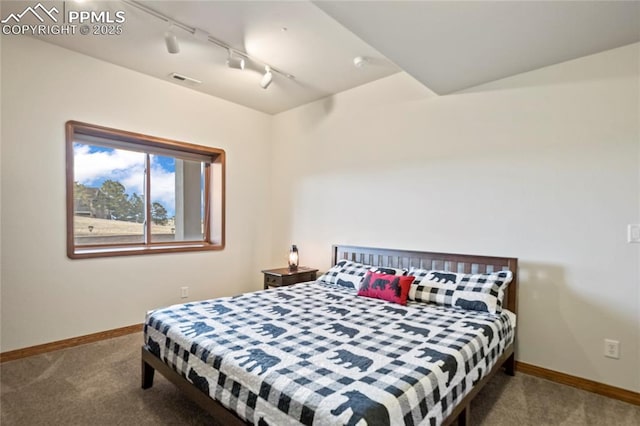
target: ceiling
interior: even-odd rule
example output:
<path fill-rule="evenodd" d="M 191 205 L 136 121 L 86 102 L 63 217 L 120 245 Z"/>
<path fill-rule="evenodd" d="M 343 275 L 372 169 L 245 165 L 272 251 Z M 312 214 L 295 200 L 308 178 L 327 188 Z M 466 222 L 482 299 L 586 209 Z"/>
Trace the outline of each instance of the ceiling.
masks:
<path fill-rule="evenodd" d="M 422 83 L 438 94 L 443 95 L 513 75 L 640 41 L 640 1 L 534 1 L 512 0 L 506 1 L 319 1 L 315 4 Z"/>
<path fill-rule="evenodd" d="M 211 42 L 204 41 L 181 29 L 174 30 L 180 45 L 179 54 L 168 54 L 163 36 L 169 26 L 168 22 L 121 1 L 41 1 L 46 6 L 55 6 L 67 13 L 72 10 L 125 11 L 122 35 L 51 35 L 38 37 L 60 46 L 270 114 L 277 113 L 331 95 L 404 70 L 437 94 L 447 94 L 490 81 L 601 51 L 640 41 L 640 2 L 556 1 L 228 1 L 139 1 L 145 6 L 189 27 L 200 29 L 237 50 L 247 52 L 254 61 L 249 61 L 244 71 L 226 67 L 227 51 Z M 0 3 L 2 19 L 36 4 L 38 0 L 13 2 L 4 0 Z M 294 79 L 275 73 L 273 82 L 265 91 L 259 84 L 266 63 L 296 77 Z M 177 73 L 202 81 L 197 85 L 177 81 L 169 76 Z M 369 59 L 364 67 L 356 68 L 352 61 L 358 55 Z M 37 23 L 34 17 L 25 14 L 20 23 Z"/>
<path fill-rule="evenodd" d="M 259 84 L 264 72 L 264 62 L 247 62 L 245 70 L 231 69 L 226 66 L 227 51 L 210 42 L 198 40 L 189 33 L 180 29 L 175 31 L 180 47 L 180 53 L 168 54 L 163 37 L 169 26 L 166 22 L 121 1 L 87 1 L 83 2 L 35 0 L 24 2 L 1 1 L 2 17 L 6 18 L 10 12 L 19 13 L 39 1 L 48 6 L 56 5 L 60 11 L 65 10 L 125 11 L 122 35 L 101 36 L 97 35 L 60 35 L 38 36 L 46 41 L 81 53 L 271 114 L 280 112 L 398 72 L 399 68 L 310 2 L 236 1 L 142 1 L 138 2 L 190 27 L 198 28 L 231 46 L 295 76 L 292 80 L 274 72 L 273 83 L 265 91 Z M 177 73 L 202 81 L 199 85 L 178 82 L 170 77 L 170 73 Z M 371 59 L 367 67 L 357 68 L 352 64 L 355 56 L 364 56 Z"/>

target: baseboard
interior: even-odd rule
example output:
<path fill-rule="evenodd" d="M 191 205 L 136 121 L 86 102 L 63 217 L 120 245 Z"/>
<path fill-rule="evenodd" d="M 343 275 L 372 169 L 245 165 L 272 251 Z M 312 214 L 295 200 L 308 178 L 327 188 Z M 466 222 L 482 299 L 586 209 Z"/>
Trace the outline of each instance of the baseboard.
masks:
<path fill-rule="evenodd" d="M 608 385 L 533 365 L 516 361 L 516 370 L 520 372 L 584 390 L 629 403 L 640 406 L 640 393 Z M 11 361 L 31 356 L 99 341 L 122 336 L 142 331 L 142 323 L 129 326 L 62 340 L 11 351 L 0 353 L 0 363 Z"/>
<path fill-rule="evenodd" d="M 636 405 L 640 405 L 640 393 L 604 384 L 590 380 L 528 364 L 516 361 L 516 370 L 520 372 L 577 388 Z"/>
<path fill-rule="evenodd" d="M 0 353 L 0 363 L 11 361 L 35 355 L 95 342 L 134 333 L 142 331 L 142 324 L 138 324 L 129 326 L 81 336 L 29 347 L 21 349 Z"/>

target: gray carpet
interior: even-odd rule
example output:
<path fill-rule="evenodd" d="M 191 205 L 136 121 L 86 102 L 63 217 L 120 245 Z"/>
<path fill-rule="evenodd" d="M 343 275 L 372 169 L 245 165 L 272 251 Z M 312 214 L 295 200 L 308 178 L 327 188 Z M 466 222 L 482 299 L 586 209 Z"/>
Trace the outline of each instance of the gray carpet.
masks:
<path fill-rule="evenodd" d="M 160 375 L 156 374 L 155 385 L 144 392 L 140 387 L 140 358 L 141 332 L 131 335 L 5 363 L 0 366 L 0 424 L 8 425 L 212 425 L 213 420 Z M 513 378 L 499 372 L 478 396 L 472 406 L 472 425 L 640 425 L 640 407 L 519 373 Z"/>

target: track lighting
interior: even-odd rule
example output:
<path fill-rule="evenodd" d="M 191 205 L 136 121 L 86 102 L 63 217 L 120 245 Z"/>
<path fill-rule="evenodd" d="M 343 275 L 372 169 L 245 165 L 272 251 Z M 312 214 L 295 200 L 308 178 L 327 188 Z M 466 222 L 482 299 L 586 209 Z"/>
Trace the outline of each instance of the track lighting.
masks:
<path fill-rule="evenodd" d="M 229 68 L 240 69 L 244 69 L 245 65 L 245 63 L 244 58 L 243 58 L 239 56 L 233 56 L 232 50 L 229 49 L 228 53 L 228 57 L 226 63 Z"/>
<path fill-rule="evenodd" d="M 180 52 L 179 42 L 175 33 L 176 29 L 179 29 L 186 33 L 190 34 L 196 39 L 200 41 L 210 43 L 228 51 L 229 55 L 227 61 L 227 65 L 231 68 L 244 69 L 245 61 L 248 60 L 255 64 L 265 64 L 265 73 L 261 81 L 261 87 L 266 88 L 271 84 L 274 72 L 279 74 L 289 79 L 295 80 L 295 76 L 282 70 L 267 64 L 261 59 L 254 57 L 243 51 L 234 48 L 223 41 L 216 38 L 207 32 L 174 19 L 136 0 L 121 0 L 123 3 L 136 8 L 166 23 L 170 26 L 164 35 L 166 46 L 168 52 L 174 54 Z M 285 31 L 287 30 L 284 26 L 281 30 Z"/>
<path fill-rule="evenodd" d="M 271 83 L 273 79 L 273 74 L 271 70 L 270 66 L 266 65 L 265 68 L 265 73 L 262 78 L 260 84 L 260 85 L 263 89 L 267 89 Z"/>
<path fill-rule="evenodd" d="M 165 32 L 164 37 L 166 46 L 168 53 L 173 54 L 179 53 L 180 49 L 177 37 L 174 32 L 174 27 L 173 25 Z"/>

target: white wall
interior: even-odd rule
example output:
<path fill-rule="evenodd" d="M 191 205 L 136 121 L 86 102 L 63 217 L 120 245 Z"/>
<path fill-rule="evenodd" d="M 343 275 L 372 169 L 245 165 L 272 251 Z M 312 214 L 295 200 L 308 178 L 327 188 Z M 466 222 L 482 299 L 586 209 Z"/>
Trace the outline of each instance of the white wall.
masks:
<path fill-rule="evenodd" d="M 1 185 L 2 180 L 0 180 L 0 322 L 1 324 L 2 314 L 1 292 L 2 286 L 2 272 L 3 268 L 2 261 L 3 263 L 2 250 L 2 243 L 1 245 L 2 237 L 2 183 Z M 2 136 L 2 120 L 0 119 L 0 177 L 2 177 Z M 0 37 L 0 95 L 2 92 L 2 86 L 1 82 L 2 74 L 2 37 Z M 2 335 L 2 328 L 0 323 L 0 347 L 1 349 Z M 0 102 L 0 118 L 2 117 L 2 102 Z"/>
<path fill-rule="evenodd" d="M 531 72 L 444 97 L 436 97 L 403 73 L 276 115 L 274 125 L 273 173 L 274 263 L 281 259 L 289 243 L 299 244 L 301 263 L 327 269 L 331 243 L 336 243 L 518 257 L 520 261 L 520 286 L 517 357 L 520 361 L 640 392 L 640 293 L 640 246 L 626 243 L 626 224 L 640 222 L 639 135 L 639 48 L 637 44 Z M 621 341 L 621 360 L 603 358 L 603 338 L 612 338 Z"/>
<path fill-rule="evenodd" d="M 268 115 L 100 61 L 28 37 L 3 37 L 2 56 L 2 225 L 1 352 L 143 322 L 145 310 L 181 302 L 179 287 L 190 286 L 190 300 L 235 294 L 260 288 L 260 270 L 268 260 L 269 220 L 267 205 L 269 166 L 263 159 L 268 157 L 272 117 Z M 224 251 L 76 260 L 66 258 L 65 219 L 65 123 L 69 119 L 226 149 L 227 154 L 226 247 Z"/>
<path fill-rule="evenodd" d="M 640 124 L 637 44 L 506 79 L 454 95 L 437 97 L 406 75 L 401 73 L 273 117 L 31 39 L 2 37 L 1 204 L 1 352 L 142 322 L 144 310 L 179 302 L 179 287 L 189 285 L 192 300 L 239 293 L 260 288 L 260 268 L 285 264 L 288 244 L 299 244 L 302 263 L 327 269 L 332 242 L 426 250 L 515 256 L 521 258 L 518 360 L 639 392 L 640 338 L 640 246 L 625 243 L 626 224 L 640 222 Z M 223 148 L 227 151 L 227 248 L 220 252 L 136 256 L 105 259 L 69 260 L 65 255 L 65 198 L 64 123 L 70 119 Z M 602 358 L 604 337 L 622 341 L 622 357 L 619 361 Z"/>

